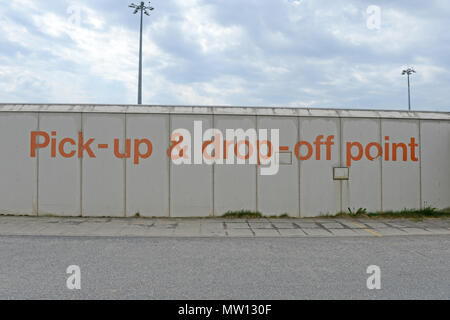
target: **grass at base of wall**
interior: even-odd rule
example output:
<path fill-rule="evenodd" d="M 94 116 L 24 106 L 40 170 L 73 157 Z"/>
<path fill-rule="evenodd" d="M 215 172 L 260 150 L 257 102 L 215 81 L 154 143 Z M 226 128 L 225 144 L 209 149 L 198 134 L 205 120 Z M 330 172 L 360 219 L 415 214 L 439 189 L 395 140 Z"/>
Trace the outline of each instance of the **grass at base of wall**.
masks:
<path fill-rule="evenodd" d="M 406 209 L 399 211 L 372 212 L 368 212 L 363 207 L 356 210 L 348 209 L 348 212 L 342 212 L 335 215 L 327 215 L 317 216 L 320 218 L 409 218 L 413 219 L 434 218 L 450 218 L 450 208 L 440 210 L 431 207 L 427 207 L 423 209 Z M 292 218 L 287 214 L 266 216 L 257 211 L 245 210 L 241 210 L 237 211 L 229 211 L 222 215 L 223 218 L 241 218 L 245 219 L 268 218 Z"/>
<path fill-rule="evenodd" d="M 287 213 L 280 215 L 276 216 L 278 215 L 265 216 L 261 213 L 257 211 L 244 210 L 241 210 L 237 211 L 229 211 L 222 215 L 221 217 L 226 218 L 245 218 L 249 219 L 256 218 L 289 218 L 289 216 Z"/>
<path fill-rule="evenodd" d="M 240 211 L 229 211 L 222 215 L 223 218 L 261 218 L 265 217 L 261 213 L 257 211 L 243 210 L 238 210 Z"/>
<path fill-rule="evenodd" d="M 450 218 L 450 208 L 439 210 L 435 208 L 429 207 L 421 209 L 405 209 L 398 211 L 369 212 L 362 208 L 353 211 L 349 208 L 349 212 L 342 212 L 335 215 L 328 215 L 325 217 L 337 218 L 341 217 L 346 218 L 346 217 L 357 218 L 410 218 L 414 219 L 433 218 Z"/>

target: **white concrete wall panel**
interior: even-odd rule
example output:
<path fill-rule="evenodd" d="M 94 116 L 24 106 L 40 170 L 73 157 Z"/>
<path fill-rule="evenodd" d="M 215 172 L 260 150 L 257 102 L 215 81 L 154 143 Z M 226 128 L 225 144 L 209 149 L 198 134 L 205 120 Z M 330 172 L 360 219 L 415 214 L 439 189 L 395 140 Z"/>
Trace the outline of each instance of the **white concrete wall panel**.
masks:
<path fill-rule="evenodd" d="M 67 138 L 78 141 L 78 134 L 81 130 L 81 114 L 73 113 L 40 113 L 39 126 L 40 131 L 46 132 L 52 139 L 56 138 L 56 149 L 53 157 L 51 143 L 47 147 L 39 149 L 39 182 L 38 186 L 39 190 L 39 215 L 48 215 L 81 216 L 81 161 L 77 154 L 69 158 L 63 157 L 59 150 L 59 146 L 62 141 Z M 65 153 L 77 152 L 77 146 L 68 143 L 61 145 Z M 56 137 L 51 136 L 52 132 L 56 132 Z"/>
<path fill-rule="evenodd" d="M 213 166 L 204 164 L 184 164 L 176 165 L 171 160 L 170 173 L 170 217 L 186 217 L 193 216 L 200 217 L 213 215 L 213 192 L 212 177 Z M 192 162 L 193 160 L 194 121 L 202 121 L 203 132 L 212 127 L 212 115 L 207 115 L 203 116 L 199 115 L 171 115 L 171 132 L 177 129 L 186 129 L 191 133 L 192 143 Z"/>
<path fill-rule="evenodd" d="M 38 124 L 38 117 L 37 113 L 0 113 L 0 214 L 23 215 L 37 215 L 37 158 L 30 158 L 30 137 L 31 131 L 37 130 Z"/>
<path fill-rule="evenodd" d="M 126 160 L 126 195 L 127 216 L 135 216 L 137 212 L 141 216 L 151 217 L 156 216 L 169 216 L 169 159 L 166 154 L 169 144 L 169 115 L 127 115 L 127 125 L 126 130 L 128 139 L 131 139 L 131 143 L 132 157 Z M 136 140 L 149 139 L 152 145 L 152 155 L 148 158 L 140 159 L 138 164 L 135 163 L 134 153 Z M 140 153 L 145 155 L 148 149 L 145 143 L 141 143 Z"/>
<path fill-rule="evenodd" d="M 214 190 L 215 214 L 219 216 L 229 211 L 242 210 L 249 210 L 254 211 L 257 209 L 256 200 L 256 175 L 257 169 L 255 164 L 250 164 L 249 163 L 236 165 L 224 164 L 216 164 L 214 170 Z M 256 116 L 214 116 L 214 126 L 226 134 L 226 129 L 242 129 L 245 131 L 248 129 L 256 129 Z"/>
<path fill-rule="evenodd" d="M 450 206 L 450 113 L 404 112 L 251 108 L 216 108 L 104 106 L 71 106 L 0 105 L 0 214 L 27 215 L 106 216 L 163 216 L 180 217 L 221 215 L 227 211 L 242 210 L 258 210 L 267 215 L 287 214 L 305 217 L 336 213 L 342 210 L 364 208 L 370 211 L 397 210 L 429 206 L 441 209 Z M 280 146 L 288 146 L 292 154 L 292 165 L 280 164 L 279 172 L 272 176 L 262 176 L 256 164 L 194 164 L 174 165 L 165 152 L 170 146 L 170 134 L 174 129 L 183 128 L 190 131 L 194 142 L 194 121 L 202 121 L 203 131 L 213 127 L 220 129 L 226 137 L 226 129 L 280 129 Z M 349 181 L 333 180 L 333 167 L 347 167 L 347 142 L 360 142 L 365 151 L 360 160 L 352 160 Z M 39 150 L 35 158 L 31 157 L 31 131 L 42 130 L 56 140 L 56 153 L 51 153 L 51 144 Z M 134 162 L 134 139 L 149 139 L 152 143 L 152 157 Z M 312 152 L 310 160 L 298 160 L 295 156 L 295 145 L 299 140 L 309 142 Z M 82 160 L 78 156 L 78 134 L 82 130 L 85 144 L 91 138 L 95 139 L 91 146 L 96 158 L 91 158 L 85 150 Z M 370 161 L 365 153 L 368 143 L 378 143 L 382 148 L 382 157 Z M 119 158 L 114 152 L 114 139 L 119 139 L 119 153 L 124 154 L 126 138 L 131 139 L 129 158 Z M 61 156 L 59 144 L 63 138 L 70 138 L 77 144 L 65 143 L 65 153 L 75 150 L 76 154 L 66 157 Z M 407 159 L 403 161 L 402 146 L 397 149 L 397 161 L 393 161 L 393 143 L 405 143 Z M 330 160 L 326 159 L 326 138 L 334 134 Z M 320 160 L 316 160 L 316 138 L 323 134 Z M 411 137 L 418 145 L 412 153 Z M 387 160 L 385 143 L 388 143 L 389 156 Z M 308 151 L 302 146 L 301 156 Z M 372 147 L 371 154 L 377 154 L 376 148 Z M 413 160 L 413 154 L 421 159 Z"/>
<path fill-rule="evenodd" d="M 335 118 L 306 118 L 300 117 L 300 140 L 309 142 L 313 147 L 313 153 L 311 159 L 300 161 L 300 195 L 301 217 L 308 217 L 329 214 L 334 214 L 340 211 L 340 187 L 341 181 L 333 181 L 333 167 L 340 167 L 340 150 L 339 119 Z M 321 155 L 320 160 L 316 160 L 316 148 L 313 143 L 319 135 L 324 135 L 324 141 L 329 136 L 334 135 L 334 144 L 331 149 L 331 160 L 326 160 L 326 150 L 324 146 L 321 146 Z M 300 154 L 306 155 L 307 151 L 307 147 L 302 147 Z"/>
<path fill-rule="evenodd" d="M 114 139 L 120 139 L 120 148 L 119 152 L 124 153 L 125 149 L 125 114 L 120 114 L 95 113 L 91 114 L 83 114 L 82 124 L 85 142 L 91 138 L 96 138 L 91 146 L 96 158 L 89 157 L 87 153 L 84 153 L 82 163 L 82 212 L 83 216 L 108 216 L 123 217 L 125 214 L 124 202 L 125 198 L 125 159 L 121 159 L 114 156 Z M 108 149 L 100 149 L 98 144 L 108 144 Z"/>
<path fill-rule="evenodd" d="M 257 120 L 258 124 L 258 129 L 267 129 L 270 135 L 270 129 L 279 129 L 279 145 L 289 147 L 290 156 L 292 160 L 291 164 L 283 164 L 279 165 L 279 170 L 277 174 L 273 175 L 261 175 L 259 169 L 257 175 L 258 189 L 258 210 L 263 213 L 269 215 L 278 215 L 286 213 L 294 217 L 299 217 L 299 170 L 298 161 L 296 160 L 293 148 L 297 142 L 298 138 L 298 117 L 274 117 L 258 116 Z"/>
<path fill-rule="evenodd" d="M 407 161 L 403 161 L 402 157 L 403 153 L 401 149 L 397 149 L 397 161 L 392 161 L 393 157 L 392 143 L 408 143 L 411 138 L 415 138 L 416 143 L 419 143 L 419 122 L 415 120 L 382 119 L 382 140 L 384 145 L 386 140 L 385 137 L 389 136 L 390 161 L 383 160 L 382 169 L 382 194 L 383 204 L 382 202 L 383 211 L 420 208 L 420 168 L 419 161 L 415 162 L 411 161 L 410 153 L 410 149 L 407 150 Z"/>
<path fill-rule="evenodd" d="M 348 207 L 352 210 L 357 210 L 360 208 L 364 208 L 371 212 L 376 212 L 381 211 L 381 168 L 382 156 L 372 160 L 368 159 L 365 154 L 366 150 L 370 150 L 371 157 L 376 157 L 379 153 L 378 147 L 368 144 L 373 143 L 380 143 L 380 119 L 356 119 L 342 118 L 342 165 L 347 168 L 347 150 L 349 149 L 352 156 L 358 158 L 360 154 L 361 150 L 357 145 L 347 145 L 347 143 L 360 143 L 362 147 L 362 158 L 357 161 L 352 161 L 350 156 L 349 180 L 342 180 L 342 210 L 348 212 Z"/>
<path fill-rule="evenodd" d="M 422 204 L 424 207 L 429 206 L 441 209 L 450 208 L 450 121 L 439 121 L 421 120 L 421 173 L 422 177 L 421 181 L 422 191 Z"/>

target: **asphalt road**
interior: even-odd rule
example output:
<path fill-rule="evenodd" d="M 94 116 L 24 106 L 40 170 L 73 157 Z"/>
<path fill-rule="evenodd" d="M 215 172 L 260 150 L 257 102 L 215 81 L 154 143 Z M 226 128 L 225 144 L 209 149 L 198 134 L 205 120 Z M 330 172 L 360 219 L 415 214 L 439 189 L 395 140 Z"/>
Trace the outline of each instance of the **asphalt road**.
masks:
<path fill-rule="evenodd" d="M 0 236 L 0 299 L 266 299 L 450 299 L 450 236 L 440 236 L 306 238 L 110 238 L 15 236 Z M 66 268 L 70 265 L 78 265 L 81 269 L 81 290 L 69 290 L 66 286 Z M 367 275 L 366 270 L 369 265 L 378 265 L 381 269 L 381 290 L 368 290 L 366 286 Z"/>

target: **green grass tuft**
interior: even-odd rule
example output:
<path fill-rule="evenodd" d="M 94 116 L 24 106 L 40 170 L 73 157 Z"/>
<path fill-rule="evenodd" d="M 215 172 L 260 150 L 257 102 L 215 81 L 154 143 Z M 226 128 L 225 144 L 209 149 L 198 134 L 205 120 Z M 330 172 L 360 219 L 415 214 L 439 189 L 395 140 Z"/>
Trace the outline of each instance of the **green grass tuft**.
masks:
<path fill-rule="evenodd" d="M 256 211 L 245 210 L 242 210 L 238 211 L 229 211 L 225 213 L 222 217 L 227 218 L 262 218 L 263 216 L 260 212 Z"/>
<path fill-rule="evenodd" d="M 241 211 L 229 211 L 225 213 L 222 217 L 227 218 L 278 218 L 290 218 L 290 216 L 286 213 L 280 215 L 276 215 L 266 216 L 261 213 L 257 211 L 243 210 L 239 210 Z"/>
<path fill-rule="evenodd" d="M 324 217 L 338 217 L 367 218 L 409 218 L 416 219 L 431 218 L 435 218 L 450 217 L 450 208 L 439 210 L 435 208 L 431 207 L 426 207 L 422 209 L 405 209 L 398 211 L 371 212 L 367 212 L 367 210 L 363 208 L 356 210 L 348 208 L 349 212 L 341 212 L 336 215 L 329 215 Z"/>

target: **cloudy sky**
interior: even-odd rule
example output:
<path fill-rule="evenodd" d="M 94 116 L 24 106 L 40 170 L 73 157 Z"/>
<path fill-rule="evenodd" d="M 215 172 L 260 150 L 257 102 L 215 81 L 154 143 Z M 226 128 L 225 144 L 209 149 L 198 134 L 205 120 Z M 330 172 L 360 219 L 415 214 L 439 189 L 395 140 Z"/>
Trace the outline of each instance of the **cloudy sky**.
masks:
<path fill-rule="evenodd" d="M 400 71 L 410 65 L 418 71 L 412 78 L 412 101 L 414 109 L 450 111 L 450 1 L 446 0 L 369 0 L 155 0 L 150 3 L 155 9 L 150 17 L 145 17 L 144 32 L 144 61 L 143 104 L 268 106 L 407 109 L 407 81 Z M 58 1 L 44 0 L 0 0 L 0 103 L 87 103 L 136 104 L 137 88 L 139 19 L 128 6 L 128 0 L 90 0 Z"/>

